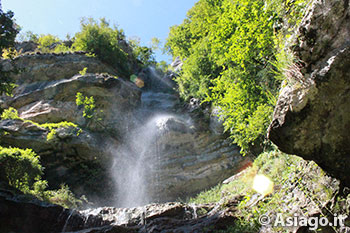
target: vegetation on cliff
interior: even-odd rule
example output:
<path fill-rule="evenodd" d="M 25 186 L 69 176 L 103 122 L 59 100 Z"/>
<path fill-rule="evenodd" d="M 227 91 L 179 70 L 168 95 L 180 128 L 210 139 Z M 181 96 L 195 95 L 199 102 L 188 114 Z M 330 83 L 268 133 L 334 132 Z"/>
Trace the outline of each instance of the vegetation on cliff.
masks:
<path fill-rule="evenodd" d="M 0 26 L 1 24 L 0 31 L 1 38 L 0 41 L 0 53 L 2 56 L 4 52 L 11 55 L 11 51 L 14 46 L 15 42 L 16 35 L 18 34 L 19 30 L 18 26 L 14 23 L 13 19 L 14 13 L 10 11 L 4 13 L 0 7 Z M 9 95 L 15 86 L 11 83 L 10 75 L 11 73 L 7 71 L 4 70 L 3 67 L 0 67 L 0 94 L 4 94 L 4 93 Z"/>
<path fill-rule="evenodd" d="M 48 182 L 42 179 L 44 169 L 40 163 L 40 158 L 30 149 L 6 148 L 0 147 L 0 180 L 4 181 L 8 181 L 9 185 L 27 195 L 32 195 L 41 200 L 64 206 L 67 208 L 75 208 L 82 204 L 82 201 L 76 198 L 73 193 L 69 189 L 69 187 L 63 184 L 59 190 L 47 190 L 48 186 Z"/>
<path fill-rule="evenodd" d="M 153 65 L 157 64 L 152 53 L 158 48 L 155 46 L 149 47 L 140 45 L 139 41 L 132 39 L 127 40 L 124 31 L 115 26 L 111 26 L 109 22 L 104 18 L 97 20 L 90 18 L 83 18 L 81 21 L 81 31 L 76 33 L 73 37 L 67 36 L 66 40 L 62 40 L 55 36 L 50 34 L 46 34 L 38 35 L 31 32 L 22 33 L 20 37 L 20 41 L 32 41 L 38 45 L 37 50 L 38 51 L 46 53 L 56 53 L 80 51 L 86 52 L 88 56 L 96 56 L 102 61 L 110 65 L 116 69 L 119 75 L 128 79 L 133 72 L 134 66 Z M 155 37 L 153 45 L 156 45 L 157 39 Z"/>
<path fill-rule="evenodd" d="M 184 62 L 181 73 L 176 80 L 178 84 L 180 94 L 184 99 L 197 98 L 201 100 L 210 102 L 220 108 L 220 115 L 224 120 L 225 129 L 231 133 L 233 139 L 242 149 L 242 153 L 246 154 L 250 149 L 262 146 L 281 82 L 277 69 L 285 64 L 280 64 L 285 57 L 278 56 L 283 50 L 284 40 L 288 37 L 295 27 L 299 23 L 304 12 L 307 0 L 290 1 L 274 0 L 259 1 L 249 0 L 234 1 L 224 0 L 214 1 L 208 0 L 200 0 L 188 13 L 186 18 L 182 24 L 171 28 L 166 47 L 174 57 L 180 57 Z"/>

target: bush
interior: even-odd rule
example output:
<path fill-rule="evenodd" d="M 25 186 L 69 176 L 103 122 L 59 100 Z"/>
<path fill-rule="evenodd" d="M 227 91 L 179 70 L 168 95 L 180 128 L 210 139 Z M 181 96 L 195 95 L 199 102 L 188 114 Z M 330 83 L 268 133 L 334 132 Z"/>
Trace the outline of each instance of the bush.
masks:
<path fill-rule="evenodd" d="M 85 118 L 90 119 L 93 117 L 95 110 L 95 101 L 93 96 L 89 97 L 83 95 L 82 93 L 78 92 L 76 95 L 76 105 L 78 106 L 82 106 L 84 107 L 83 116 Z"/>
<path fill-rule="evenodd" d="M 129 77 L 131 73 L 128 64 L 128 60 L 127 55 L 121 48 L 119 44 L 120 40 L 126 39 L 122 30 L 118 30 L 116 27 L 112 28 L 110 27 L 108 22 L 104 19 L 101 19 L 99 23 L 91 18 L 81 20 L 81 32 L 75 33 L 75 40 L 72 46 L 74 50 L 80 50 L 85 51 L 89 53 L 95 54 L 98 58 L 116 68 L 119 72 L 119 73 L 125 77 Z"/>
<path fill-rule="evenodd" d="M 7 148 L 0 147 L 0 180 L 4 180 L 8 182 L 10 186 L 15 188 L 26 194 L 32 195 L 41 200 L 60 205 L 67 208 L 78 208 L 82 203 L 82 201 L 76 198 L 67 185 L 61 185 L 60 190 L 46 190 L 48 186 L 48 182 L 42 178 L 44 168 L 40 165 L 39 157 L 31 149 Z"/>
<path fill-rule="evenodd" d="M 16 148 L 6 148 L 0 147 L 0 174 L 6 177 L 1 177 L 1 179 L 6 179 L 10 185 L 24 192 L 28 192 L 29 190 L 33 188 L 33 184 L 40 179 L 43 173 L 43 169 L 39 162 L 39 157 L 30 149 L 23 150 Z"/>
<path fill-rule="evenodd" d="M 22 119 L 18 116 L 18 112 L 15 108 L 11 107 L 9 108 L 4 110 L 1 116 L 1 119 L 5 120 L 6 119 L 14 119 L 12 120 L 18 119 Z"/>
<path fill-rule="evenodd" d="M 133 55 L 135 59 L 137 59 L 142 62 L 145 66 L 151 65 L 155 65 L 156 63 L 155 59 L 153 55 L 153 49 L 146 46 L 141 46 L 140 44 L 140 40 L 137 38 L 133 39 L 129 39 L 129 44 L 131 47 L 133 51 Z"/>
<path fill-rule="evenodd" d="M 45 199 L 46 199 L 50 202 L 55 204 L 60 205 L 66 208 L 76 208 L 80 207 L 83 201 L 79 199 L 77 199 L 73 193 L 72 193 L 67 185 L 62 184 L 60 189 L 51 191 L 46 191 L 45 195 Z"/>
<path fill-rule="evenodd" d="M 5 13 L 0 8 L 0 26 L 1 24 L 0 31 L 0 52 L 1 56 L 3 55 L 3 51 L 4 49 L 13 48 L 15 44 L 15 38 L 19 30 L 18 25 L 17 27 L 13 19 L 14 14 L 12 13 L 14 12 L 9 11 Z M 15 87 L 15 85 L 12 80 L 11 75 L 17 71 L 4 71 L 2 65 L 0 68 L 0 95 L 5 94 L 10 95 L 12 91 Z M 6 55 L 10 55 L 10 58 L 12 58 L 10 53 Z"/>
<path fill-rule="evenodd" d="M 43 52 L 51 52 L 51 48 L 50 47 L 55 43 L 59 43 L 60 41 L 61 40 L 57 37 L 50 34 L 46 34 L 48 35 L 41 35 L 38 40 L 38 49 L 42 51 Z"/>

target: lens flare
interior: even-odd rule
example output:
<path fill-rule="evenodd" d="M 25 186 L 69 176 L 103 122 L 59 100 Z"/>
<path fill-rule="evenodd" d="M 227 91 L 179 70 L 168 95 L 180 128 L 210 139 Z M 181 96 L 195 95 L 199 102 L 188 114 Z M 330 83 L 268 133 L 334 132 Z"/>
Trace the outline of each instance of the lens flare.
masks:
<path fill-rule="evenodd" d="M 274 184 L 269 178 L 263 175 L 256 175 L 253 182 L 253 189 L 257 192 L 264 196 L 265 196 L 272 193 L 273 192 Z"/>
<path fill-rule="evenodd" d="M 144 87 L 144 81 L 140 78 L 138 77 L 134 74 L 130 76 L 130 81 L 134 82 L 136 86 L 140 88 Z"/>

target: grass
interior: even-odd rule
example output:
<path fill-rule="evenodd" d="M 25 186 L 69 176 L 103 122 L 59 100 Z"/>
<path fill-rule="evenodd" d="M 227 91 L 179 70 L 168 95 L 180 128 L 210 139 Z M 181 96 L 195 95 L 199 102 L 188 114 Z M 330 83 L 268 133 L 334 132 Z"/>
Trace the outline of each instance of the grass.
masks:
<path fill-rule="evenodd" d="M 295 214 L 306 216 L 310 216 L 312 211 L 315 210 L 325 217 L 330 217 L 335 214 L 349 214 L 340 211 L 339 204 L 335 203 L 333 208 L 327 208 L 328 204 L 333 200 L 339 188 L 334 180 L 326 175 L 314 162 L 308 162 L 297 156 L 285 154 L 277 150 L 262 153 L 254 162 L 253 165 L 240 174 L 230 183 L 217 185 L 211 189 L 201 193 L 194 198 L 188 200 L 189 203 L 203 204 L 212 203 L 222 203 L 222 208 L 229 208 L 224 204 L 238 195 L 244 197 L 234 212 L 238 219 L 236 226 L 229 228 L 226 232 L 258 232 L 262 226 L 259 223 L 259 217 L 264 214 L 269 215 L 273 220 L 278 213 L 282 214 L 284 218 L 292 216 Z M 274 185 L 274 191 L 270 195 L 263 196 L 252 189 L 253 181 L 257 174 L 262 174 L 270 178 Z M 288 232 L 288 230 L 279 226 L 272 226 L 273 232 Z"/>

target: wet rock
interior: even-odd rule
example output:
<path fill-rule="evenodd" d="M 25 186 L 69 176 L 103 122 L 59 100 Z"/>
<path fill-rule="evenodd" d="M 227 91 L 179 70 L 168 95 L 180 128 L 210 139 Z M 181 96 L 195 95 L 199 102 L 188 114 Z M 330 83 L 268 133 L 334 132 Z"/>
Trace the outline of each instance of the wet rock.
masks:
<path fill-rule="evenodd" d="M 127 232 L 143 232 L 147 233 L 158 232 L 201 232 L 205 229 L 213 231 L 224 230 L 235 224 L 235 218 L 232 214 L 239 201 L 232 200 L 231 210 L 227 210 L 221 211 L 213 205 L 207 205 L 191 206 L 179 203 L 153 204 L 141 207 L 125 209 L 106 207 L 81 211 L 65 209 L 59 206 L 46 204 L 37 200 L 29 201 L 23 201 L 16 200 L 12 197 L 6 197 L 0 192 L 0 223 L 0 232 L 30 233 L 39 232 L 45 233 L 50 232 L 116 232 L 120 233 Z M 202 210 L 201 215 L 199 210 Z"/>
<path fill-rule="evenodd" d="M 345 185 L 350 186 L 350 180 L 348 174 L 350 163 L 350 150 L 348 146 L 350 142 L 350 135 L 348 131 L 350 124 L 350 76 L 348 70 L 350 62 L 350 29 L 349 22 L 350 12 L 349 1 L 345 0 L 325 1 L 315 1 L 300 26 L 295 45 L 292 50 L 303 65 L 300 70 L 302 75 L 290 85 L 283 88 L 280 95 L 269 130 L 269 137 L 282 151 L 292 154 L 296 154 L 306 159 L 316 161 L 323 169 L 341 180 Z"/>
<path fill-rule="evenodd" d="M 138 77 L 142 79 L 144 83 L 145 86 L 143 88 L 144 91 L 163 92 L 174 93 L 175 83 L 170 76 L 165 74 L 161 71 L 152 66 L 145 68 L 139 72 Z"/>

